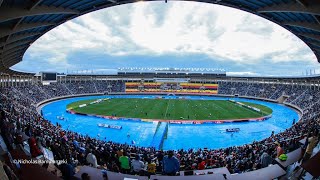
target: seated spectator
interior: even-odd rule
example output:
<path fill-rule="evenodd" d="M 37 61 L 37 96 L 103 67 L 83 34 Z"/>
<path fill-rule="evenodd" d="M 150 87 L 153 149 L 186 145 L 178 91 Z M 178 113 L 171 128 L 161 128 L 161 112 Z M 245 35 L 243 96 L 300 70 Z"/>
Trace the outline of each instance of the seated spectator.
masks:
<path fill-rule="evenodd" d="M 280 143 L 277 141 L 275 142 L 276 146 L 276 158 L 277 158 L 282 154 L 284 154 L 284 152 L 283 148 L 282 148 Z"/>
<path fill-rule="evenodd" d="M 88 156 L 87 154 L 86 159 L 87 163 L 88 163 L 94 167 L 97 168 L 98 166 L 97 160 L 95 155 L 91 152 L 91 151 L 90 149 Z"/>
<path fill-rule="evenodd" d="M 144 161 L 143 163 L 140 159 L 140 156 L 138 155 L 136 155 L 134 161 L 133 159 L 131 164 L 132 168 L 134 174 L 143 174 L 144 166 L 145 168 Z"/>
<path fill-rule="evenodd" d="M 129 157 L 128 157 L 126 152 L 124 152 L 123 151 L 122 156 L 119 157 L 119 160 L 122 174 L 123 173 L 128 174 L 130 171 Z"/>
<path fill-rule="evenodd" d="M 81 176 L 81 180 L 90 180 L 91 179 L 88 173 L 82 173 Z"/>
<path fill-rule="evenodd" d="M 148 163 L 147 170 L 149 175 L 154 175 L 156 172 L 156 164 L 153 160 L 152 162 L 151 159 L 148 159 Z"/>
<path fill-rule="evenodd" d="M 174 176 L 179 171 L 180 165 L 179 161 L 174 155 L 173 151 L 168 151 L 168 155 L 164 156 L 163 161 L 163 173 L 166 175 Z"/>
<path fill-rule="evenodd" d="M 67 180 L 72 179 L 73 175 L 75 174 L 75 170 L 73 166 L 69 163 L 68 164 L 66 163 L 62 164 L 59 167 L 60 170 L 64 179 Z"/>
<path fill-rule="evenodd" d="M 206 163 L 203 159 L 202 161 L 202 158 L 199 157 L 198 160 L 198 170 L 204 170 L 206 167 Z"/>

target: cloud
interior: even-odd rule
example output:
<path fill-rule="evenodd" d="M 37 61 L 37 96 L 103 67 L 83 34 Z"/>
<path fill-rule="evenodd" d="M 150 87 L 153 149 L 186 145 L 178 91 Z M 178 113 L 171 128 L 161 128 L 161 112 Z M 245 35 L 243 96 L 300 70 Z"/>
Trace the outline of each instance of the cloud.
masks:
<path fill-rule="evenodd" d="M 251 72 L 227 72 L 227 76 L 259 76 L 260 74 L 259 73 Z"/>
<path fill-rule="evenodd" d="M 205 3 L 185 2 L 138 2 L 114 7 L 87 14 L 63 24 L 44 35 L 29 48 L 23 62 L 14 67 L 21 69 L 31 70 L 26 61 L 41 62 L 46 62 L 47 66 L 41 68 L 51 70 L 53 65 L 57 70 L 82 68 L 83 64 L 86 64 L 90 57 L 82 56 L 79 61 L 74 62 L 71 57 L 75 57 L 75 53 L 97 54 L 97 57 L 115 57 L 119 59 L 131 56 L 164 56 L 168 54 L 179 56 L 187 56 L 195 54 L 202 54 L 210 58 L 213 64 L 218 64 L 222 62 L 249 64 L 257 64 L 264 62 L 288 62 L 294 60 L 316 64 L 316 58 L 310 49 L 298 38 L 283 28 L 267 20 L 252 14 L 231 8 L 218 5 L 210 5 Z M 155 60 L 149 59 L 149 64 L 161 64 Z M 164 67 L 169 61 L 163 61 Z M 109 68 L 107 63 L 104 68 Z M 198 63 L 195 58 L 194 64 Z"/>

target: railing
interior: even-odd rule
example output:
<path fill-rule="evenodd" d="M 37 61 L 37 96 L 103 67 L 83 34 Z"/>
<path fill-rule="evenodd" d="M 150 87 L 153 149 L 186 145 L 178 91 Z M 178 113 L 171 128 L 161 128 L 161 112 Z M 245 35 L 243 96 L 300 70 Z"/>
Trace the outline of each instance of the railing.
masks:
<path fill-rule="evenodd" d="M 157 149 L 161 149 L 162 147 L 165 136 L 168 130 L 168 123 L 163 122 L 159 122 L 160 124 L 155 133 L 151 143 L 150 146 L 155 148 Z"/>

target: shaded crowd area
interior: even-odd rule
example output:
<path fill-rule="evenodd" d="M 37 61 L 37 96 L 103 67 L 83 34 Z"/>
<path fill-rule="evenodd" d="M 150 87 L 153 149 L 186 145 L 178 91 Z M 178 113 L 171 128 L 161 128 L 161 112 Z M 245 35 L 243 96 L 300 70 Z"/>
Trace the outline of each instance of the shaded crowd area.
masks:
<path fill-rule="evenodd" d="M 26 153 L 26 158 L 35 158 L 43 154 L 42 148 L 52 151 L 54 160 L 67 160 L 61 164 L 55 164 L 52 173 L 65 179 L 72 179 L 77 166 L 87 165 L 106 170 L 131 174 L 148 175 L 156 174 L 173 175 L 182 170 L 207 169 L 226 167 L 230 173 L 242 173 L 257 170 L 274 163 L 274 159 L 283 154 L 291 152 L 300 147 L 299 140 L 307 137 L 316 139 L 316 145 L 318 142 L 319 131 L 320 103 L 320 94 L 318 90 L 304 87 L 303 86 L 254 84 L 245 87 L 242 83 L 227 83 L 219 84 L 219 94 L 226 95 L 238 94 L 244 96 L 261 97 L 275 100 L 284 94 L 290 97 L 285 101 L 299 107 L 304 111 L 300 121 L 296 122 L 282 133 L 274 134 L 261 141 L 256 141 L 249 144 L 219 149 L 182 149 L 174 151 L 163 151 L 148 147 L 136 147 L 132 145 L 102 141 L 70 131 L 63 130 L 60 126 L 42 118 L 36 111 L 36 103 L 46 99 L 61 96 L 91 93 L 118 92 L 124 92 L 125 86 L 122 81 L 90 81 L 74 83 L 59 83 L 48 85 L 33 84 L 24 86 L 1 88 L 1 100 L 0 123 L 1 135 L 7 147 L 9 152 L 26 145 L 27 141 L 31 152 Z M 13 171 L 6 170 L 7 176 L 16 179 Z M 49 164 L 44 163 L 41 168 L 48 169 Z M 82 179 L 88 178 L 84 173 Z M 309 157 L 303 156 L 307 161 Z"/>

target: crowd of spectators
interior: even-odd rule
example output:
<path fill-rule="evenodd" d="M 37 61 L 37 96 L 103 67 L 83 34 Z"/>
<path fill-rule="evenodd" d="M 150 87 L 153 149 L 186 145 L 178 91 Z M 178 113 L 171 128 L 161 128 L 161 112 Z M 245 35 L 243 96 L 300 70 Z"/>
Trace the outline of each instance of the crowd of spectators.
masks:
<path fill-rule="evenodd" d="M 277 100 L 279 98 L 283 95 L 285 95 L 288 97 L 284 102 L 295 105 L 299 107 L 303 110 L 307 110 L 312 109 L 312 107 L 319 104 L 320 98 L 320 90 L 316 87 L 311 87 L 307 85 L 303 85 L 281 84 L 272 84 L 258 83 L 236 82 L 220 82 L 219 85 L 219 89 L 218 93 L 225 95 L 234 95 L 254 97 L 265 98 L 273 100 Z"/>
<path fill-rule="evenodd" d="M 316 132 L 319 127 L 319 102 L 320 96 L 319 91 L 305 88 L 301 94 L 301 87 L 289 87 L 286 85 L 279 85 L 275 86 L 271 85 L 251 84 L 245 88 L 244 84 L 235 82 L 220 85 L 219 90 L 219 94 L 236 94 L 250 96 L 271 98 L 276 99 L 284 93 L 295 97 L 291 98 L 287 100 L 300 107 L 306 111 L 301 120 L 295 123 L 293 126 L 278 134 L 273 134 L 269 137 L 261 141 L 256 141 L 250 144 L 218 149 L 182 149 L 174 151 L 163 151 L 148 147 L 138 147 L 126 144 L 122 144 L 100 140 L 66 130 L 62 129 L 59 124 L 55 125 L 49 121 L 44 119 L 36 112 L 35 104 L 45 99 L 60 96 L 75 94 L 91 93 L 111 91 L 116 92 L 124 92 L 124 83 L 119 81 L 102 82 L 90 82 L 54 84 L 48 86 L 40 85 L 29 85 L 21 87 L 9 87 L 1 89 L 1 101 L 0 124 L 1 134 L 9 149 L 13 149 L 16 145 L 20 143 L 19 136 L 22 133 L 30 137 L 29 144 L 32 158 L 42 153 L 37 150 L 44 148 L 48 148 L 53 152 L 54 158 L 59 160 L 66 159 L 68 163 L 57 165 L 66 180 L 73 175 L 73 168 L 79 165 L 90 165 L 94 167 L 104 168 L 110 171 L 143 175 L 148 175 L 157 173 L 170 175 L 174 175 L 180 170 L 187 170 L 226 167 L 232 173 L 241 173 L 258 169 L 265 167 L 271 163 L 273 159 L 279 155 L 276 150 L 280 147 L 282 151 L 286 153 L 296 149 L 299 147 L 298 141 L 310 132 Z"/>

